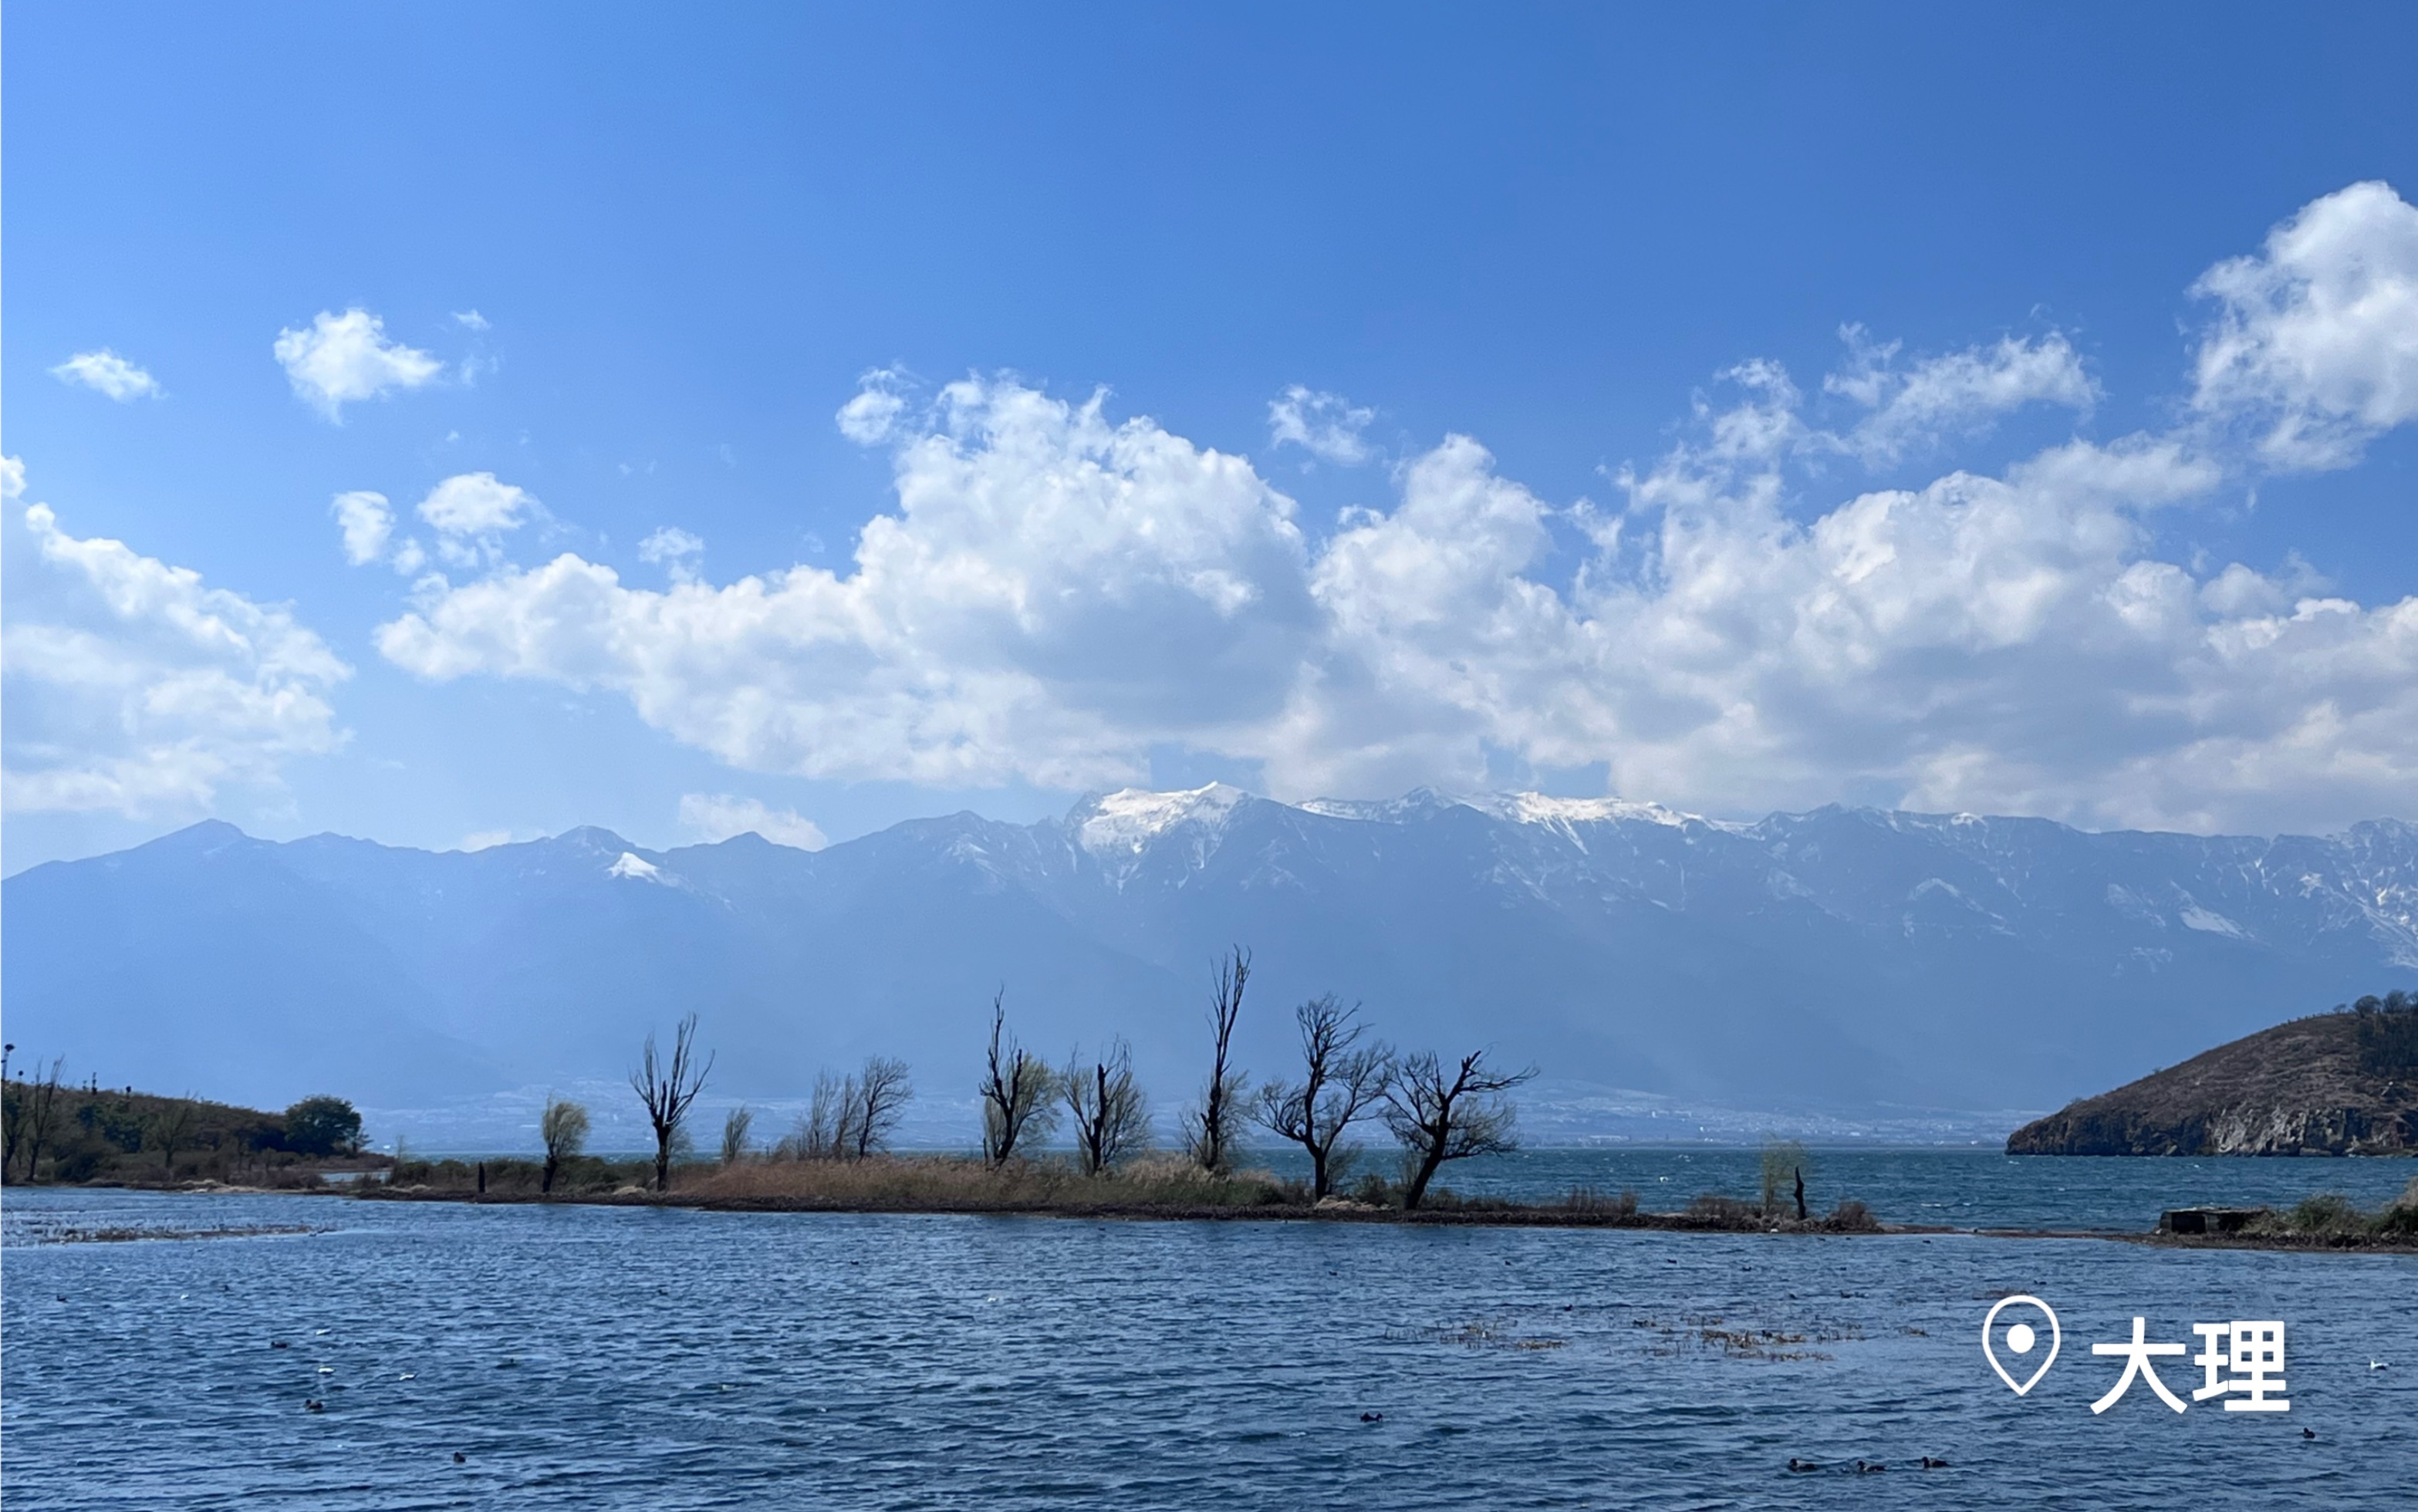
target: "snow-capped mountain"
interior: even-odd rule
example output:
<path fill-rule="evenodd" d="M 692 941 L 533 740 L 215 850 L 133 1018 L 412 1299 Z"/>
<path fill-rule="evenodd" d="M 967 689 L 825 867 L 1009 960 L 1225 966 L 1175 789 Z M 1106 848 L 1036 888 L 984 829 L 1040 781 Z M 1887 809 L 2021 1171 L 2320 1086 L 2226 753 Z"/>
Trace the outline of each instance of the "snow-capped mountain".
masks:
<path fill-rule="evenodd" d="M 1217 785 L 1184 793 L 1109 793 L 1033 826 L 963 815 L 908 823 L 812 854 L 753 837 L 657 852 L 595 829 L 471 853 L 425 853 L 328 835 L 276 845 L 213 821 L 120 854 L 38 867 L 6 881 L 8 1037 L 104 1081 L 276 1104 L 316 1089 L 418 1107 L 511 1089 L 618 1079 L 648 1029 L 699 1011 L 725 1094 L 777 1099 L 870 1052 L 906 1055 L 927 1094 L 956 1100 L 972 1086 L 982 1027 L 998 988 L 1025 1043 L 1054 1056 L 1123 1033 L 1163 1104 L 1193 1091 L 1209 959 L 1233 941 L 1256 952 L 1243 1039 L 1252 1067 L 1286 1064 L 1291 1004 L 1324 990 L 1355 1000 L 1387 1038 L 1446 1050 L 1487 1045 L 1557 1079 L 1746 1107 L 2041 1109 L 2100 1090 L 2273 1021 L 2418 979 L 2418 830 L 2384 819 L 2322 839 L 2083 832 L 2046 821 L 1830 808 L 1745 824 L 1714 822 L 1645 803 L 1519 794 L 1287 805 Z"/>

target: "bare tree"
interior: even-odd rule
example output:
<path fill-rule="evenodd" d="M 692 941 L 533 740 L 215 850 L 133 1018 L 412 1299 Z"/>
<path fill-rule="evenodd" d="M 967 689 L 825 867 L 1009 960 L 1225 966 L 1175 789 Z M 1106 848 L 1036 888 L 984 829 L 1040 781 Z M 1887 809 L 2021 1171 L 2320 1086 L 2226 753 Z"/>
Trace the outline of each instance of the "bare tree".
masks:
<path fill-rule="evenodd" d="M 145 1142 L 161 1153 L 163 1164 L 163 1179 L 173 1179 L 175 1155 L 185 1144 L 197 1110 L 190 1098 L 164 1101 L 147 1122 L 144 1130 Z"/>
<path fill-rule="evenodd" d="M 1350 1124 L 1372 1114 L 1384 1098 L 1395 1068 L 1392 1051 L 1381 1042 L 1359 1046 L 1367 1026 L 1355 1021 L 1359 1006 L 1344 1009 L 1333 994 L 1299 1004 L 1295 1012 L 1305 1069 L 1305 1079 L 1294 1083 L 1273 1082 L 1260 1088 L 1252 1118 L 1279 1137 L 1305 1148 L 1313 1163 L 1313 1199 L 1327 1198 L 1358 1153 L 1356 1147 L 1337 1147 Z"/>
<path fill-rule="evenodd" d="M 1409 1174 L 1402 1197 L 1405 1210 L 1418 1208 L 1437 1169 L 1447 1161 L 1515 1150 L 1516 1109 L 1502 1094 L 1536 1077 L 1535 1066 L 1506 1074 L 1489 1069 L 1482 1050 L 1461 1057 L 1456 1070 L 1448 1074 L 1432 1052 L 1422 1052 L 1401 1062 L 1385 1091 L 1385 1123 L 1408 1154 Z"/>
<path fill-rule="evenodd" d="M 810 1159 L 840 1159 L 851 1153 L 855 1130 L 861 1118 L 863 1091 L 856 1077 L 819 1072 L 806 1116 L 801 1120 L 791 1137 L 799 1157 Z"/>
<path fill-rule="evenodd" d="M 1242 1122 L 1247 1084 L 1244 1076 L 1231 1068 L 1231 1042 L 1251 969 L 1251 954 L 1237 944 L 1213 967 L 1213 1000 L 1209 1016 L 1213 1032 L 1212 1073 L 1198 1107 L 1186 1111 L 1183 1122 L 1187 1154 L 1206 1171 L 1223 1175 L 1230 1167 L 1232 1148 Z"/>
<path fill-rule="evenodd" d="M 1004 1029 L 1003 988 L 994 1000 L 994 1015 L 988 1043 L 986 1072 L 980 1090 L 984 1107 L 983 1152 L 987 1161 L 995 1168 L 1004 1165 L 1027 1136 L 1038 1140 L 1054 1125 L 1055 1113 L 1050 1101 L 1055 1077 L 1047 1064 L 1024 1050 Z"/>
<path fill-rule="evenodd" d="M 59 1101 L 64 1057 L 54 1058 L 47 1073 L 41 1071 L 38 1061 L 34 1077 L 17 1089 L 23 1099 L 17 1138 L 25 1150 L 23 1164 L 24 1177 L 29 1182 L 36 1179 L 40 1154 L 56 1132 L 61 1112 Z"/>
<path fill-rule="evenodd" d="M 907 1061 L 893 1057 L 868 1057 L 860 1073 L 852 1154 L 861 1159 L 886 1147 L 898 1125 L 913 1094 Z"/>
<path fill-rule="evenodd" d="M 1080 1166 L 1086 1175 L 1100 1175 L 1111 1168 L 1119 1159 L 1146 1148 L 1149 1137 L 1147 1100 L 1132 1071 L 1129 1046 L 1120 1037 L 1112 1040 L 1105 1057 L 1085 1067 L 1079 1054 L 1072 1055 L 1060 1079 L 1060 1094 L 1073 1120 Z"/>
<path fill-rule="evenodd" d="M 692 1104 L 704 1088 L 713 1059 L 710 1054 L 702 1065 L 696 1064 L 695 1040 L 698 1016 L 691 1011 L 677 1025 L 674 1050 L 666 1066 L 660 1061 L 655 1034 L 650 1031 L 644 1045 L 642 1066 L 630 1074 L 630 1084 L 642 1099 L 656 1138 L 656 1191 L 666 1191 L 673 1150 Z"/>
<path fill-rule="evenodd" d="M 590 1118 L 583 1105 L 550 1095 L 541 1116 L 540 1130 L 546 1153 L 542 1177 L 542 1193 L 549 1193 L 563 1165 L 582 1153 L 590 1131 Z"/>
<path fill-rule="evenodd" d="M 733 1107 L 727 1114 L 722 1135 L 720 1153 L 721 1163 L 726 1167 L 735 1166 L 744 1157 L 748 1150 L 750 1131 L 754 1116 L 752 1109 L 742 1104 Z"/>

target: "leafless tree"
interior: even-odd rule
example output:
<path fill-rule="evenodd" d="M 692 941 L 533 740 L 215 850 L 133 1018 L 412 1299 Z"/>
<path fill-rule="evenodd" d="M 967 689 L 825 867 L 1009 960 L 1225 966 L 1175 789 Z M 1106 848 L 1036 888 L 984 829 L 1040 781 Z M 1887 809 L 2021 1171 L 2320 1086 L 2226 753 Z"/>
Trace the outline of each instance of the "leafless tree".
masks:
<path fill-rule="evenodd" d="M 859 1088 L 852 1153 L 860 1159 L 887 1147 L 913 1094 L 907 1061 L 895 1058 L 876 1056 L 867 1059 L 859 1075 Z"/>
<path fill-rule="evenodd" d="M 175 1154 L 184 1146 L 197 1109 L 191 1098 L 165 1100 L 146 1123 L 144 1132 L 145 1142 L 161 1153 L 163 1164 L 163 1179 L 173 1179 Z"/>
<path fill-rule="evenodd" d="M 984 1106 L 983 1153 L 992 1167 L 1003 1166 L 1023 1140 L 1040 1138 L 1054 1125 L 1055 1112 L 1050 1101 L 1055 1077 L 1048 1064 L 1025 1051 L 1004 1029 L 1003 990 L 995 997 L 993 1020 L 988 1041 L 986 1073 L 980 1089 Z"/>
<path fill-rule="evenodd" d="M 726 1167 L 736 1166 L 746 1155 L 754 1113 L 742 1103 L 732 1107 L 727 1114 L 722 1136 L 720 1153 L 721 1163 Z"/>
<path fill-rule="evenodd" d="M 540 1131 L 546 1153 L 542 1177 L 542 1193 L 549 1193 L 563 1165 L 582 1153 L 590 1131 L 590 1118 L 583 1105 L 550 1095 L 541 1117 Z"/>
<path fill-rule="evenodd" d="M 1483 1050 L 1461 1057 L 1456 1070 L 1448 1073 L 1432 1052 L 1422 1052 L 1401 1062 L 1385 1091 L 1385 1123 L 1407 1153 L 1408 1177 L 1402 1199 L 1405 1210 L 1418 1208 L 1437 1169 L 1447 1161 L 1515 1150 L 1516 1109 L 1503 1094 L 1536 1077 L 1535 1066 L 1506 1074 L 1487 1067 Z"/>
<path fill-rule="evenodd" d="M 27 1182 L 36 1179 L 40 1154 L 57 1130 L 61 1110 L 59 1100 L 64 1057 L 54 1058 L 47 1072 L 43 1072 L 37 1061 L 35 1074 L 15 1089 L 23 1100 L 17 1129 L 18 1142 L 24 1148 L 23 1173 Z"/>
<path fill-rule="evenodd" d="M 818 1074 L 807 1114 L 799 1121 L 789 1139 L 796 1156 L 808 1159 L 841 1159 L 851 1152 L 854 1133 L 861 1117 L 863 1092 L 856 1077 L 840 1077 L 825 1070 Z"/>
<path fill-rule="evenodd" d="M 1111 1041 L 1106 1056 L 1086 1066 L 1079 1053 L 1072 1056 L 1060 1079 L 1060 1095 L 1073 1120 L 1080 1167 L 1086 1175 L 1101 1175 L 1120 1160 L 1147 1147 L 1149 1132 L 1146 1098 L 1132 1071 L 1129 1046 L 1121 1037 Z"/>
<path fill-rule="evenodd" d="M 1223 1175 L 1230 1167 L 1232 1147 L 1243 1119 L 1247 1078 L 1232 1068 L 1231 1042 L 1251 969 L 1251 954 L 1237 944 L 1212 968 L 1213 1000 L 1209 1016 L 1213 1032 L 1213 1070 L 1198 1107 L 1185 1112 L 1184 1126 L 1186 1153 L 1203 1170 Z"/>
<path fill-rule="evenodd" d="M 630 1074 L 630 1084 L 642 1099 L 656 1138 L 656 1191 L 666 1191 L 673 1150 L 692 1104 L 703 1090 L 714 1059 L 709 1054 L 701 1066 L 696 1062 L 696 1033 L 698 1015 L 691 1011 L 677 1025 L 674 1049 L 666 1066 L 660 1058 L 655 1035 L 650 1031 L 644 1045 L 642 1066 Z"/>
<path fill-rule="evenodd" d="M 1304 1147 L 1313 1163 L 1313 1199 L 1327 1197 L 1358 1153 L 1356 1147 L 1339 1147 L 1339 1141 L 1352 1123 L 1371 1115 L 1383 1101 L 1394 1069 L 1394 1054 L 1381 1042 L 1359 1045 L 1367 1026 L 1355 1021 L 1359 1007 L 1343 1008 L 1330 993 L 1301 1004 L 1294 1011 L 1306 1072 L 1300 1082 L 1273 1082 L 1260 1088 L 1252 1117 L 1278 1137 Z"/>

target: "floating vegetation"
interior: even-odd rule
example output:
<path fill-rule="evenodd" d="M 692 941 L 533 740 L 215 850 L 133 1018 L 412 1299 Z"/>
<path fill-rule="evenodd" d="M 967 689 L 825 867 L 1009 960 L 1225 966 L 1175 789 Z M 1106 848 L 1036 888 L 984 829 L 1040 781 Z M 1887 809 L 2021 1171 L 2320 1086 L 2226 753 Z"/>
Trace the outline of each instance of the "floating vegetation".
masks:
<path fill-rule="evenodd" d="M 1568 1340 L 1559 1336 L 1516 1333 L 1505 1320 L 1479 1319 L 1453 1327 L 1387 1330 L 1384 1336 L 1387 1342 L 1452 1344 L 1468 1349 L 1498 1349 L 1526 1351 L 1547 1351 L 1567 1347 Z"/>
<path fill-rule="evenodd" d="M 12 1243 L 25 1245 L 118 1243 L 141 1241 L 174 1241 L 300 1235 L 331 1231 L 327 1227 L 304 1225 L 244 1225 L 197 1229 L 188 1229 L 161 1226 L 120 1226 L 88 1227 L 73 1225 L 28 1226 L 30 1230 L 12 1236 Z"/>

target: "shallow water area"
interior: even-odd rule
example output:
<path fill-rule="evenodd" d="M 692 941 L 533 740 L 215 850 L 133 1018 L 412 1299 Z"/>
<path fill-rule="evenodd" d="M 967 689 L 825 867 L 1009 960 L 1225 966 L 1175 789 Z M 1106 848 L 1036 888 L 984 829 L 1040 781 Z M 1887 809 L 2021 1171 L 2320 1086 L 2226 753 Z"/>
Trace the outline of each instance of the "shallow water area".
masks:
<path fill-rule="evenodd" d="M 2164 1250 L 2096 1240 L 1732 1235 L 1273 1223 L 719 1214 L 675 1210 L 359 1203 L 334 1198 L 12 1192 L 6 1207 L 5 1494 L 13 1507 L 367 1507 L 1485 1506 L 2401 1506 L 2418 1459 L 2418 1258 Z M 2289 1323 L 2289 1413 L 2170 1413 L 2139 1387 L 2104 1417 L 2089 1412 L 2116 1372 L 2089 1344 L 2126 1336 L 2138 1311 L 2155 1337 L 2192 1340 L 2192 1321 L 2276 1317 Z M 2063 1351 L 2038 1389 L 2019 1399 L 1989 1373 L 1978 1339 L 1991 1300 L 2012 1290 L 2046 1298 L 2063 1319 Z M 287 1223 L 334 1227 L 310 1235 L 38 1244 L 43 1228 L 217 1229 Z M 2165 1377 L 2186 1393 L 2197 1372 L 2175 1361 Z"/>

